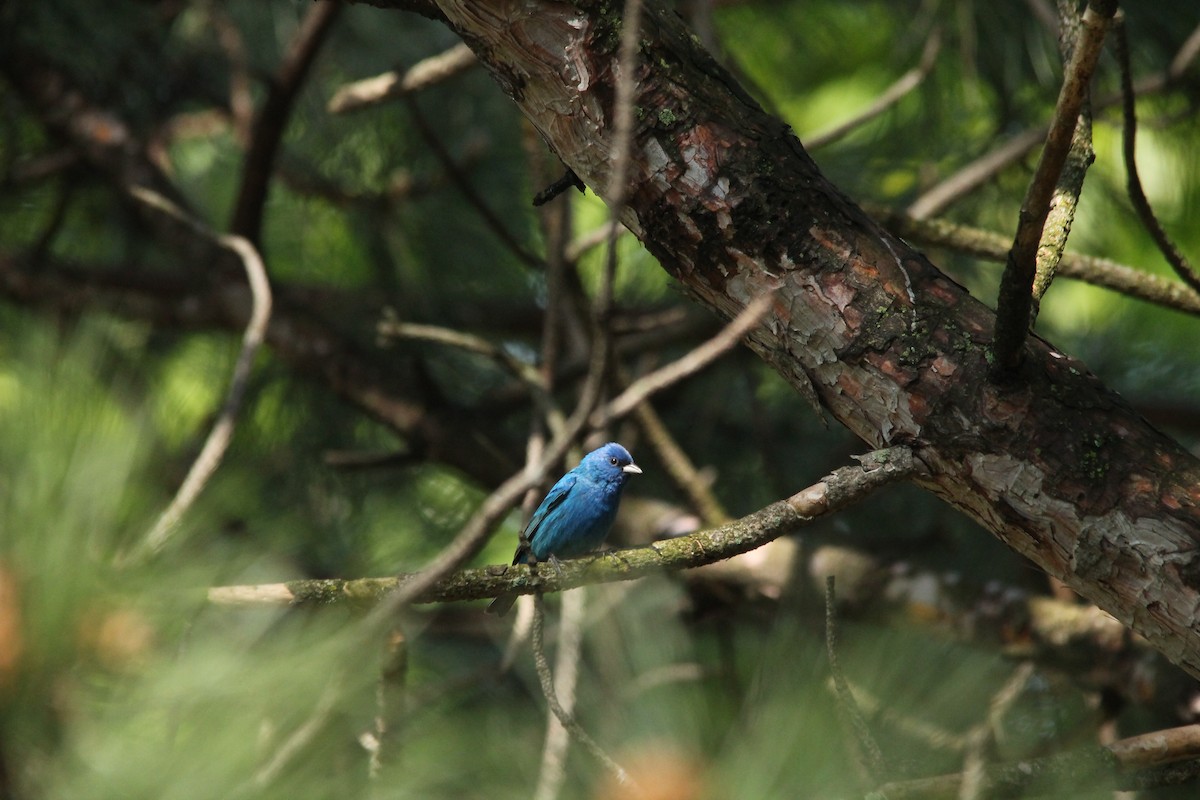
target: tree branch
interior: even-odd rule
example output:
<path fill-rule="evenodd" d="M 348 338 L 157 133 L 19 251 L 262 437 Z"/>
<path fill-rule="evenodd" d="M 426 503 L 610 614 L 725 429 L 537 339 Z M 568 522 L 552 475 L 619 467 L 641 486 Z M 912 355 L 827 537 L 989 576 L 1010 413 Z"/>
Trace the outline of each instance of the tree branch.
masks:
<path fill-rule="evenodd" d="M 1080 37 L 1066 69 L 1055 112 L 1042 154 L 1021 208 L 1016 234 L 1001 280 L 997 301 L 996 320 L 992 345 L 993 377 L 1000 379 L 1010 379 L 1021 364 L 1023 347 L 1030 325 L 1033 286 L 1036 273 L 1038 248 L 1043 236 L 1052 198 L 1070 150 L 1081 111 L 1088 96 L 1091 77 L 1100 53 L 1108 22 L 1116 10 L 1116 0 L 1089 0 L 1082 22 Z"/>
<path fill-rule="evenodd" d="M 817 133 L 803 138 L 803 145 L 810 151 L 826 146 L 842 138 L 885 112 L 922 84 L 936 64 L 942 43 L 942 25 L 934 25 L 925 42 L 918 64 L 903 75 L 885 90 L 865 109 L 846 120 Z"/>
<path fill-rule="evenodd" d="M 1048 211 L 1035 258 L 1035 273 L 1032 285 L 1032 303 L 1031 322 L 1036 319 L 1042 299 L 1057 273 L 1071 230 L 1086 174 L 1095 159 L 1092 141 L 1092 115 L 1089 90 L 1084 97 L 1072 135 L 1062 170 L 1049 203 Z M 1076 45 L 1082 37 L 1082 21 L 1072 2 L 1065 0 L 1058 5 L 1062 19 L 1059 29 L 1059 45 L 1065 69 L 1069 68 Z"/>
<path fill-rule="evenodd" d="M 861 466 L 839 468 L 809 488 L 730 524 L 641 547 L 625 549 L 561 562 L 561 574 L 548 564 L 499 565 L 465 570 L 438 580 L 415 582 L 420 573 L 392 578 L 371 578 L 355 580 L 306 580 L 267 585 L 216 587 L 209 589 L 208 598 L 214 604 L 234 606 L 256 605 L 373 604 L 400 587 L 414 604 L 485 599 L 509 592 L 522 594 L 556 591 L 597 583 L 631 580 L 650 574 L 705 565 L 747 552 L 814 520 L 849 507 L 883 486 L 919 475 L 925 466 L 908 447 L 896 447 L 865 454 Z"/>
<path fill-rule="evenodd" d="M 345 85 L 338 89 L 327 104 L 327 110 L 333 114 L 341 114 L 359 110 L 396 98 L 411 94 L 441 83 L 465 71 L 478 63 L 472 51 L 462 43 L 443 52 L 417 62 L 401 75 L 394 71 Z"/>
<path fill-rule="evenodd" d="M 1119 66 L 1122 93 L 1123 129 L 1123 150 L 1127 179 L 1127 192 L 1136 211 L 1143 224 L 1150 233 L 1158 248 L 1181 280 L 1194 291 L 1200 292 L 1200 277 L 1168 236 L 1151 207 L 1141 184 L 1136 162 L 1136 139 L 1137 121 L 1135 101 L 1136 97 L 1132 79 L 1126 31 L 1123 12 L 1117 19 L 1113 47 Z"/>
<path fill-rule="evenodd" d="M 626 770 L 617 763 L 583 728 L 570 712 L 563 707 L 558 697 L 553 678 L 545 653 L 544 642 L 544 605 L 542 597 L 539 593 L 535 598 L 534 613 L 532 629 L 532 645 L 534 653 L 536 669 L 543 694 L 552 713 L 559 723 L 623 785 L 630 785 L 637 792 L 637 788 Z"/>
<path fill-rule="evenodd" d="M 984 767 L 979 781 L 987 796 L 1010 796 L 1037 781 L 1047 780 L 1055 776 L 1076 786 L 1092 783 L 1117 789 L 1128 789 L 1172 785 L 1195 781 L 1200 775 L 1200 726 L 1192 725 L 1132 737 L 1104 746 L 1041 758 Z M 932 800 L 936 798 L 958 798 L 965 774 L 955 774 L 889 783 L 878 788 L 877 795 L 892 800 Z M 1164 771 L 1159 768 L 1169 764 L 1186 765 L 1188 769 Z"/>
<path fill-rule="evenodd" d="M 1058 268 L 1059 275 L 1118 292 L 1127 296 L 1191 315 L 1200 315 L 1200 294 L 1180 284 L 1132 267 L 1101 258 L 1068 252 L 1064 254 Z M 871 207 L 871 213 L 897 235 L 926 246 L 938 246 L 999 263 L 1006 261 L 1010 243 L 1002 234 L 938 219 L 918 219 L 880 207 Z"/>
<path fill-rule="evenodd" d="M 334 0 L 321 0 L 309 8 L 284 59 L 269 86 L 267 96 L 256 118 L 250 135 L 249 148 L 243 163 L 242 177 L 233 215 L 230 222 L 230 231 L 256 244 L 260 241 L 264 207 L 268 196 L 274 161 L 295 99 L 320 48 L 343 6 Z"/>
<path fill-rule="evenodd" d="M 160 550 L 220 464 L 231 440 L 256 355 L 264 340 L 271 313 L 272 297 L 266 270 L 260 255 L 254 245 L 243 237 L 235 235 L 218 236 L 162 196 L 140 187 L 135 187 L 131 192 L 139 201 L 177 219 L 192 228 L 199 235 L 211 240 L 235 253 L 243 263 L 252 297 L 252 308 L 242 338 L 242 345 L 232 372 L 226 398 L 200 453 L 196 458 L 172 501 L 160 516 L 134 555 L 153 554 Z"/>
<path fill-rule="evenodd" d="M 986 154 L 964 166 L 923 193 L 907 209 L 907 213 L 915 219 L 925 219 L 938 214 L 1021 158 L 1046 139 L 1048 126 L 1039 126 L 1021 132 Z M 1144 77 L 1135 84 L 1136 94 L 1142 95 L 1162 91 L 1175 85 L 1200 52 L 1200 26 L 1198 26 L 1179 49 L 1167 70 Z M 1104 95 L 1094 105 L 1096 110 L 1105 109 L 1122 102 L 1122 93 Z"/>

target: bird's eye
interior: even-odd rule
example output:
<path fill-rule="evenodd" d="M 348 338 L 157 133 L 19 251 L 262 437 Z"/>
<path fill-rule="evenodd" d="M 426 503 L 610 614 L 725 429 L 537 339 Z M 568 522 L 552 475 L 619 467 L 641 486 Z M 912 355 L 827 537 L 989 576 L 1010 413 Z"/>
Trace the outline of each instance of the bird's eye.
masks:
<path fill-rule="evenodd" d="M 613 456 L 614 457 L 610 457 L 610 464 L 614 466 L 617 466 L 619 462 L 617 457 Z"/>

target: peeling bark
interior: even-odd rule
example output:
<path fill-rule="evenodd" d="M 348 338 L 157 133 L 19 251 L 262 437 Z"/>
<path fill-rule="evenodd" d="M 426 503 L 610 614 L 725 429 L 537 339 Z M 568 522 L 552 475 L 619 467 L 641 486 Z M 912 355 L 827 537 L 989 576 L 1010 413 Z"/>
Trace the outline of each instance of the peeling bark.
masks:
<path fill-rule="evenodd" d="M 964 512 L 1012 547 L 1137 631 L 1193 676 L 1200 676 L 1200 462 L 1144 421 L 1079 362 L 1037 338 L 1027 341 L 1019 379 L 1004 386 L 989 383 L 986 352 L 994 314 L 904 242 L 885 231 L 825 179 L 787 126 L 765 113 L 701 47 L 674 15 L 653 3 L 643 15 L 635 95 L 635 131 L 622 220 L 694 299 L 728 318 L 762 293 L 776 291 L 776 303 L 749 338 L 750 346 L 802 392 L 813 393 L 828 412 L 874 448 L 912 442 L 931 472 L 920 484 Z M 437 6 L 571 170 L 603 197 L 613 161 L 614 103 L 620 21 L 611 3 L 505 2 L 440 1 Z"/>

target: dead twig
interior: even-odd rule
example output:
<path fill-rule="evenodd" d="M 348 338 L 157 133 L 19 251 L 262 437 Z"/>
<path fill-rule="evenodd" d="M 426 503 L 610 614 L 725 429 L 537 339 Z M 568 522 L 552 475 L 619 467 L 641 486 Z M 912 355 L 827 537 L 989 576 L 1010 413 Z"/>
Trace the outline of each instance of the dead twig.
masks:
<path fill-rule="evenodd" d="M 582 644 L 582 636 L 586 605 L 586 594 L 583 589 L 564 593 L 561 605 L 557 653 L 554 674 L 554 687 L 564 714 L 573 715 Z M 565 768 L 570 732 L 552 709 L 547 715 L 547 727 L 537 788 L 534 794 L 535 800 L 553 800 L 559 795 L 565 774 Z M 543 611 L 540 603 L 533 613 L 540 615 Z"/>
<path fill-rule="evenodd" d="M 438 84 L 464 72 L 478 63 L 473 53 L 466 44 L 461 43 L 448 50 L 415 63 L 402 74 L 393 71 L 344 85 L 337 90 L 327 104 L 327 111 L 332 114 L 341 114 L 359 110 L 382 103 L 387 100 L 406 96 Z"/>
<path fill-rule="evenodd" d="M 923 83 L 935 65 L 942 45 L 942 29 L 940 25 L 935 25 L 930 32 L 924 45 L 918 64 L 903 75 L 884 91 L 872 104 L 849 119 L 803 139 L 803 146 L 810 151 L 826 146 L 840 139 L 884 113 Z"/>
<path fill-rule="evenodd" d="M 256 248 L 244 237 L 233 235 L 217 235 L 163 196 L 144 187 L 133 187 L 130 192 L 137 200 L 182 222 L 198 234 L 235 253 L 243 264 L 251 292 L 252 306 L 250 317 L 243 334 L 241 348 L 235 363 L 225 401 L 204 445 L 172 501 L 147 535 L 143 543 L 143 551 L 154 553 L 161 549 L 218 467 L 230 443 L 249 380 L 255 357 L 264 340 L 271 312 L 272 296 L 266 269 Z"/>
<path fill-rule="evenodd" d="M 622 784 L 636 787 L 628 773 L 595 741 L 569 712 L 561 704 L 556 691 L 553 678 L 544 649 L 544 603 L 540 594 L 535 596 L 534 614 L 532 629 L 532 644 L 537 674 L 542 691 L 551 711 L 562 726 Z"/>

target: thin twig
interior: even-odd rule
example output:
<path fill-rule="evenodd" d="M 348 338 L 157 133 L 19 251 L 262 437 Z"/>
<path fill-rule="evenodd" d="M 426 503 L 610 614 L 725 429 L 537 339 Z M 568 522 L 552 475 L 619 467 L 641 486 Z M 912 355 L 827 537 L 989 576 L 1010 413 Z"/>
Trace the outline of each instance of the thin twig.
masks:
<path fill-rule="evenodd" d="M 537 673 L 543 694 L 551 711 L 566 730 L 614 776 L 621 784 L 633 787 L 635 791 L 639 791 L 628 773 L 600 747 L 582 727 L 572 715 L 563 708 L 557 695 L 552 674 L 544 651 L 544 603 L 540 594 L 535 596 L 534 615 L 532 629 L 532 645 Z"/>
<path fill-rule="evenodd" d="M 207 22 L 216 35 L 217 43 L 224 52 L 229 73 L 229 114 L 232 119 L 235 141 L 244 146 L 250 142 L 254 115 L 253 82 L 247 49 L 244 38 L 222 3 L 205 3 L 208 16 Z"/>
<path fill-rule="evenodd" d="M 376 685 L 376 711 L 371 730 L 360 735 L 359 741 L 368 754 L 368 778 L 373 780 L 378 777 L 383 765 L 385 748 L 393 738 L 391 734 L 391 721 L 396 712 L 404 685 L 408 663 L 408 646 L 404 631 L 397 626 L 389 634 L 385 643 L 385 653 Z"/>
<path fill-rule="evenodd" d="M 562 432 L 565 424 L 565 416 L 550 396 L 544 372 L 533 365 L 518 358 L 506 349 L 485 338 L 464 332 L 438 326 L 401 322 L 392 316 L 386 316 L 377 325 L 377 333 L 381 338 L 412 339 L 439 343 L 484 356 L 494 361 L 527 386 L 533 394 L 535 401 L 546 417 L 550 430 L 556 435 Z"/>
<path fill-rule="evenodd" d="M 612 311 L 613 295 L 617 265 L 617 243 L 620 231 L 619 221 L 624 210 L 627 188 L 626 183 L 630 165 L 630 148 L 632 140 L 634 119 L 633 100 L 636 86 L 635 75 L 638 63 L 637 52 L 641 5 L 641 0 L 626 0 L 622 17 L 614 107 L 613 166 L 606 189 L 606 197 L 613 225 L 608 229 L 606 261 L 593 309 L 604 336 L 608 337 L 607 323 Z"/>
<path fill-rule="evenodd" d="M 593 414 L 592 425 L 597 427 L 624 416 L 653 394 L 675 384 L 699 371 L 737 344 L 745 334 L 754 328 L 771 307 L 775 298 L 774 293 L 760 295 L 751 302 L 727 325 L 714 337 L 679 359 L 637 380 L 617 397 Z"/>
<path fill-rule="evenodd" d="M 271 312 L 272 296 L 266 270 L 258 251 L 246 238 L 234 235 L 217 235 L 160 194 L 141 187 L 134 187 L 131 192 L 139 201 L 182 222 L 198 234 L 235 253 L 243 263 L 252 297 L 252 310 L 242 338 L 242 345 L 233 369 L 225 401 L 200 453 L 194 461 L 174 498 L 147 535 L 142 546 L 147 553 L 154 553 L 161 549 L 218 467 L 231 440 L 256 355 L 264 340 Z"/>
<path fill-rule="evenodd" d="M 584 614 L 586 607 L 586 593 L 583 589 L 565 593 L 561 601 L 558 643 L 554 673 L 555 685 L 562 709 L 568 715 L 573 714 L 581 651 Z M 547 727 L 537 788 L 534 795 L 535 800 L 553 800 L 559 795 L 564 778 L 569 732 L 552 710 L 547 713 Z M 535 614 L 540 614 L 542 609 L 535 609 Z"/>
<path fill-rule="evenodd" d="M 421 111 L 416 99 L 410 94 L 404 96 L 414 125 L 461 195 L 476 212 L 487 227 L 506 249 L 526 265 L 540 270 L 545 267 L 543 261 L 520 243 L 496 213 L 476 190 L 473 185 Z"/>
<path fill-rule="evenodd" d="M 393 71 L 344 85 L 337 90 L 327 105 L 328 113 L 340 114 L 363 109 L 391 99 L 405 96 L 425 89 L 443 82 L 478 64 L 474 54 L 466 44 L 461 43 L 443 52 L 417 62 L 402 74 Z"/>
<path fill-rule="evenodd" d="M 299 755 L 300 751 L 312 741 L 329 719 L 341 696 L 342 688 L 340 680 L 336 679 L 327 682 L 310 715 L 276 750 L 272 758 L 257 771 L 253 778 L 253 787 L 258 791 L 268 786 L 277 779 L 282 771 Z"/>
<path fill-rule="evenodd" d="M 1145 788 L 1194 782 L 1200 773 L 1196 767 L 1200 758 L 1200 725 L 1189 725 L 1132 737 L 1094 748 L 1016 762 L 985 766 L 980 786 L 990 796 L 1017 796 L 1026 786 L 1053 776 L 1077 784 L 1083 779 L 1106 778 L 1107 785 L 1113 788 Z M 899 800 L 957 797 L 964 778 L 963 772 L 889 783 L 878 788 L 878 796 Z M 1162 771 L 1171 764 L 1183 768 L 1172 772 Z"/>
<path fill-rule="evenodd" d="M 1024 662 L 1016 668 L 1005 683 L 992 697 L 984 720 L 977 725 L 964 736 L 964 754 L 963 779 L 958 794 L 959 800 L 978 800 L 984 796 L 987 788 L 987 773 L 988 757 L 1006 715 L 1020 698 L 1035 670 L 1033 663 Z"/>
<path fill-rule="evenodd" d="M 633 413 L 636 421 L 665 471 L 688 499 L 689 503 L 700 516 L 706 526 L 715 527 L 729 522 L 730 517 L 703 476 L 672 435 L 650 402 L 646 400 L 636 406 Z"/>
<path fill-rule="evenodd" d="M 1116 9 L 1116 0 L 1090 0 L 1082 20 L 1082 29 L 1066 72 L 1045 146 L 1022 205 L 1014 241 L 1002 276 L 997 301 L 995 330 L 991 349 L 993 378 L 1000 379 L 1010 378 L 1020 364 L 1029 326 L 1038 246 L 1041 241 L 1053 194 L 1071 145 L 1081 109 L 1088 95 L 1088 86 L 1099 55 L 1109 20 Z"/>
<path fill-rule="evenodd" d="M 243 236 L 256 245 L 260 240 L 263 216 L 274 163 L 294 101 L 326 37 L 343 6 L 340 2 L 326 0 L 310 6 L 276 74 L 270 82 L 267 96 L 254 122 L 243 167 L 241 183 L 230 225 L 230 233 Z"/>
<path fill-rule="evenodd" d="M 1063 277 L 1080 280 L 1098 287 L 1106 288 L 1134 298 L 1192 315 L 1200 315 L 1200 295 L 1182 284 L 1106 259 L 1073 253 L 1065 253 L 1059 265 L 1058 274 Z M 919 220 L 877 206 L 869 211 L 895 234 L 927 246 L 939 246 L 1002 264 L 1006 259 L 1010 241 L 998 233 L 936 219 Z"/>
<path fill-rule="evenodd" d="M 860 764 L 869 778 L 871 786 L 877 786 L 887 778 L 887 764 L 854 697 L 844 673 L 841 668 L 837 653 L 837 624 L 835 579 L 832 574 L 826 578 L 825 601 L 826 647 L 830 670 L 838 700 L 838 711 L 853 733 Z"/>
<path fill-rule="evenodd" d="M 849 119 L 830 127 L 825 130 L 804 138 L 803 146 L 810 151 L 826 146 L 843 138 L 847 135 L 885 112 L 918 87 L 924 82 L 936 63 L 942 42 L 942 27 L 935 24 L 926 40 L 918 64 L 903 75 L 890 86 L 869 106 Z"/>
<path fill-rule="evenodd" d="M 1136 162 L 1136 134 L 1137 130 L 1136 97 L 1132 79 L 1124 14 L 1120 13 L 1116 18 L 1113 47 L 1118 61 L 1123 101 L 1122 105 L 1124 126 L 1123 137 L 1123 151 L 1127 180 L 1127 192 L 1140 219 L 1151 235 L 1160 251 L 1182 281 L 1194 290 L 1200 292 L 1200 277 L 1169 237 L 1156 216 L 1146 196 L 1141 183 Z"/>
<path fill-rule="evenodd" d="M 617 220 L 610 219 L 590 231 L 579 236 L 568 245 L 565 252 L 566 263 L 574 264 L 584 255 L 599 246 L 608 242 L 615 232 L 620 233 L 623 227 Z"/>
<path fill-rule="evenodd" d="M 603 382 L 612 361 L 613 349 L 612 319 L 614 307 L 614 295 L 618 261 L 619 222 L 624 211 L 627 189 L 626 182 L 630 167 L 634 117 L 633 100 L 636 86 L 635 73 L 638 67 L 638 44 L 641 8 L 641 0 L 626 0 L 622 17 L 614 105 L 613 168 L 605 191 L 612 223 L 606 245 L 606 256 L 598 289 L 592 302 L 593 328 L 589 378 Z M 592 427 L 603 429 L 603 424 Z"/>
<path fill-rule="evenodd" d="M 1042 298 L 1053 282 L 1070 234 L 1087 171 L 1095 159 L 1092 143 L 1092 116 L 1089 91 L 1081 106 L 1064 165 L 1054 190 L 1035 259 L 1035 274 L 1032 286 L 1032 317 L 1036 318 Z M 1069 65 L 1077 41 L 1081 35 L 1081 20 L 1072 0 L 1059 0 L 1060 27 L 1060 48 L 1065 69 Z"/>
<path fill-rule="evenodd" d="M 917 219 L 925 219 L 941 212 L 1015 162 L 1024 157 L 1027 153 L 1046 139 L 1049 126 L 1042 125 L 1023 131 L 983 156 L 969 163 L 922 194 L 907 209 L 908 214 Z M 1143 95 L 1162 91 L 1176 84 L 1200 53 L 1200 26 L 1198 26 L 1177 52 L 1167 70 L 1139 79 L 1135 84 L 1136 94 Z M 1122 103 L 1122 93 L 1118 92 L 1101 97 L 1093 104 L 1096 111 Z"/>
<path fill-rule="evenodd" d="M 1047 127 L 1042 126 L 1026 130 L 979 158 L 974 160 L 923 193 L 907 208 L 907 214 L 916 219 L 924 219 L 939 213 L 996 175 L 1046 139 Z"/>

